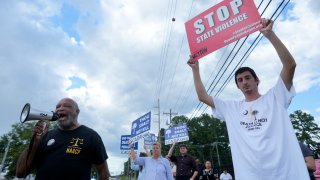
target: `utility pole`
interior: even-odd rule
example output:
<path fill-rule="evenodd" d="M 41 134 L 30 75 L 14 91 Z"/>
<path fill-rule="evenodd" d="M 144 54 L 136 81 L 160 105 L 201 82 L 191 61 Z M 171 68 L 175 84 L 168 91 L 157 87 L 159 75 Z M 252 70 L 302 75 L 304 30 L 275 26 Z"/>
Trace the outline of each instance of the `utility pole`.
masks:
<path fill-rule="evenodd" d="M 161 128 L 160 123 L 161 125 L 160 120 L 160 101 L 158 97 L 157 106 L 153 108 L 157 108 L 158 110 L 158 114 L 154 114 L 157 115 L 158 115 L 158 141 L 161 145 L 161 135 L 160 137 L 161 132 L 160 134 Z"/>
<path fill-rule="evenodd" d="M 218 143 L 223 143 L 221 142 L 216 142 L 212 143 L 213 148 L 211 149 L 213 149 L 215 145 L 217 157 L 218 161 L 219 169 L 221 165 L 220 160 L 218 148 Z"/>
<path fill-rule="evenodd" d="M 11 138 L 9 138 L 7 146 L 5 150 L 5 151 L 0 167 L 0 173 L 1 173 L 4 166 L 5 161 L 7 156 L 7 152 L 8 153 L 11 141 Z"/>
<path fill-rule="evenodd" d="M 220 160 L 218 148 L 218 144 L 219 142 L 216 143 L 216 148 L 218 161 L 219 168 L 221 168 Z"/>
<path fill-rule="evenodd" d="M 169 113 L 167 113 L 163 112 L 164 115 L 169 115 L 169 123 L 167 124 L 171 124 L 172 116 L 173 115 L 178 115 L 178 113 L 174 113 L 170 110 L 172 109 L 170 109 Z"/>

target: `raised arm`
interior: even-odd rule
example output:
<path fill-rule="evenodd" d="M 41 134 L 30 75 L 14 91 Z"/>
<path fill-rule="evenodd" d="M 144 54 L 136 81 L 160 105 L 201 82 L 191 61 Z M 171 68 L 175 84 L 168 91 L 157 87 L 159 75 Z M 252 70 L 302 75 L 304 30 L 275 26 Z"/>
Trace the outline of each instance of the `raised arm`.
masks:
<path fill-rule="evenodd" d="M 150 157 L 151 155 L 149 150 L 148 150 L 146 145 L 143 146 L 143 147 L 145 151 L 145 152 L 147 155 L 147 157 Z"/>
<path fill-rule="evenodd" d="M 35 163 L 35 159 L 37 150 L 39 146 L 43 136 L 47 133 L 48 129 L 48 123 L 44 121 L 38 121 L 34 128 L 33 129 L 33 136 L 29 145 L 21 154 L 17 162 L 16 169 L 16 176 L 19 178 L 24 178 L 33 170 Z"/>
<path fill-rule="evenodd" d="M 169 159 L 171 156 L 172 156 L 176 142 L 174 141 L 170 149 L 169 150 L 167 155 Z"/>
<path fill-rule="evenodd" d="M 130 166 L 131 170 L 138 171 L 140 170 L 140 166 L 139 165 L 134 163 L 134 159 L 136 159 L 136 155 L 135 152 L 130 150 L 129 155 L 130 159 L 129 157 L 130 161 Z M 131 149 L 131 145 L 129 143 L 129 145 Z"/>
<path fill-rule="evenodd" d="M 198 99 L 202 102 L 215 109 L 214 104 L 212 97 L 209 95 L 208 94 L 202 82 L 199 70 L 199 63 L 196 59 L 195 61 L 191 55 L 190 58 L 187 63 L 192 69 L 194 81 L 195 88 L 198 96 Z"/>
<path fill-rule="evenodd" d="M 280 76 L 284 82 L 286 87 L 289 91 L 291 87 L 292 87 L 294 74 L 296 66 L 296 63 L 293 57 L 289 51 L 286 47 L 274 32 L 272 29 L 273 25 L 273 21 L 269 19 L 264 19 L 264 18 L 261 20 L 263 27 L 260 31 L 271 43 L 274 47 L 280 59 L 283 66 L 281 72 Z"/>
<path fill-rule="evenodd" d="M 137 159 L 136 158 L 136 154 L 134 150 L 134 146 L 132 142 L 129 142 L 130 152 L 130 158 L 133 160 Z"/>

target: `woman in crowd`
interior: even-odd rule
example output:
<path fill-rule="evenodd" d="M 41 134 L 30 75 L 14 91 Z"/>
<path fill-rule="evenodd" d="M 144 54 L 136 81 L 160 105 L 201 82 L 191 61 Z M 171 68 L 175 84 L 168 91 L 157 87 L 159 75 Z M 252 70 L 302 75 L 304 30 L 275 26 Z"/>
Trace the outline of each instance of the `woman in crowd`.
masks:
<path fill-rule="evenodd" d="M 131 158 L 131 162 L 130 166 L 132 170 L 137 171 L 139 172 L 137 180 L 143 180 L 144 176 L 144 172 L 145 174 L 143 166 L 141 166 L 137 164 L 136 165 L 132 159 Z M 151 156 L 149 151 L 146 146 L 145 144 L 144 146 L 145 154 L 144 152 L 140 152 L 139 158 L 140 157 L 149 157 Z M 133 151 L 130 151 L 130 155 L 132 152 Z M 130 157 L 132 157 L 131 154 Z"/>
<path fill-rule="evenodd" d="M 199 171 L 199 180 L 219 180 L 218 174 L 217 171 L 214 170 L 210 161 L 206 161 L 205 164 L 205 169 L 204 167 L 202 171 Z"/>

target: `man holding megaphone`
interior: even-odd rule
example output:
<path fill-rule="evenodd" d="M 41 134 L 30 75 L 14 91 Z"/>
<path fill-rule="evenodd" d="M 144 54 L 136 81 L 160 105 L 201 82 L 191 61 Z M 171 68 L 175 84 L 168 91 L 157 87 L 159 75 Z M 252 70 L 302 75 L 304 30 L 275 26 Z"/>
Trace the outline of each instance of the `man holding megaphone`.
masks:
<path fill-rule="evenodd" d="M 103 142 L 97 132 L 83 125 L 79 124 L 77 119 L 80 111 L 76 102 L 69 98 L 65 98 L 60 100 L 56 107 L 56 110 L 50 118 L 42 118 L 36 124 L 33 130 L 33 136 L 29 145 L 21 154 L 17 163 L 16 174 L 17 178 L 24 178 L 34 169 L 36 169 L 36 180 L 46 180 L 50 179 L 55 180 L 73 179 L 82 180 L 90 180 L 91 166 L 95 165 L 99 176 L 99 180 L 104 180 L 109 178 L 109 172 L 106 160 L 108 157 Z M 30 106 L 25 105 L 21 115 L 21 123 L 32 119 L 40 119 L 30 112 Z M 53 120 L 57 120 L 58 128 L 48 131 L 49 122 Z"/>

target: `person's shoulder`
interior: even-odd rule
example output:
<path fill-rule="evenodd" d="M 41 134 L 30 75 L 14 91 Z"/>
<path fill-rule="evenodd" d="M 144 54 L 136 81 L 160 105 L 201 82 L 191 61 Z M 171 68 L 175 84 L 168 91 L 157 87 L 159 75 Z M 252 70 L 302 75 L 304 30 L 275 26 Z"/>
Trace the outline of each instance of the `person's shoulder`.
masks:
<path fill-rule="evenodd" d="M 56 135 L 60 133 L 60 130 L 57 128 L 53 129 L 52 129 L 47 132 L 47 136 L 52 136 Z"/>
<path fill-rule="evenodd" d="M 288 91 L 285 85 L 285 83 L 281 77 L 279 76 L 277 80 L 276 79 L 276 83 L 264 94 L 269 94 L 273 92 L 273 91 L 277 91 L 283 89 L 281 90 L 285 90 Z M 293 87 L 293 92 L 294 90 L 294 85 L 292 85 L 291 90 Z"/>
<path fill-rule="evenodd" d="M 160 159 L 164 161 L 168 161 L 168 162 L 170 161 L 166 158 L 162 156 L 160 156 Z M 151 156 L 150 158 L 152 158 Z"/>
<path fill-rule="evenodd" d="M 92 135 L 93 136 L 100 136 L 95 130 L 91 128 L 84 125 L 82 125 L 78 128 L 81 133 L 84 133 L 88 135 L 88 136 Z"/>
<path fill-rule="evenodd" d="M 214 98 L 214 103 L 217 104 L 217 105 L 222 103 L 226 106 L 238 106 L 242 104 L 244 101 L 245 103 L 245 99 L 239 99 L 241 100 L 235 99 L 226 99 Z"/>
<path fill-rule="evenodd" d="M 79 129 L 83 131 L 91 132 L 94 133 L 98 133 L 93 129 L 84 125 L 80 125 Z"/>
<path fill-rule="evenodd" d="M 188 154 L 186 154 L 186 158 L 187 157 L 195 161 L 194 157 Z"/>
<path fill-rule="evenodd" d="M 171 155 L 170 158 L 176 158 L 178 156 L 175 155 Z"/>
<path fill-rule="evenodd" d="M 307 150 L 309 149 L 307 145 L 301 142 L 299 142 L 299 145 L 302 150 L 302 151 Z"/>
<path fill-rule="evenodd" d="M 59 128 L 56 128 L 49 130 L 48 133 L 58 133 L 60 131 Z"/>
<path fill-rule="evenodd" d="M 300 148 L 301 147 L 306 147 L 308 146 L 303 143 L 299 141 Z"/>

